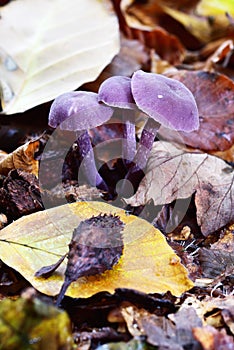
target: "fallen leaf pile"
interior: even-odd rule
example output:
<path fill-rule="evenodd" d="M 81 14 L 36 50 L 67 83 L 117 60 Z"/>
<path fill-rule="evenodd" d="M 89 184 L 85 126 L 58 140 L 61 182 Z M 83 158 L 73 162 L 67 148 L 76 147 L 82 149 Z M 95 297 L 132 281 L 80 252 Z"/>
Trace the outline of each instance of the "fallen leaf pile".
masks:
<path fill-rule="evenodd" d="M 79 0 L 67 2 L 63 0 L 20 0 L 14 1 L 0 0 L 0 254 L 0 349 L 123 350 L 234 350 L 234 97 L 234 0 L 101 0 Z M 190 133 L 178 132 L 160 127 L 140 184 L 130 198 L 119 192 L 119 187 L 127 172 L 127 163 L 122 159 L 123 129 L 122 110 L 116 110 L 108 123 L 88 131 L 93 148 L 97 169 L 111 190 L 104 192 L 88 185 L 85 178 L 78 177 L 82 159 L 77 157 L 77 143 L 70 133 L 54 132 L 48 125 L 48 116 L 51 104 L 58 95 L 77 89 L 97 93 L 101 83 L 112 76 L 124 76 L 129 78 L 138 70 L 165 75 L 178 80 L 190 89 L 197 103 L 200 123 L 199 129 Z M 145 122 L 145 116 L 139 113 L 136 118 L 136 140 L 138 145 Z"/>

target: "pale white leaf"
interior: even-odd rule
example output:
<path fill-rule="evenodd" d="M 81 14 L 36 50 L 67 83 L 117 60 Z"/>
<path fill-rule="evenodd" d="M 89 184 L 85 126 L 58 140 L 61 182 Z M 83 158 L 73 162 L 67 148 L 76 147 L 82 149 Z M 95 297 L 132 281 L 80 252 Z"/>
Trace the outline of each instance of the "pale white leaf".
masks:
<path fill-rule="evenodd" d="M 7 6 L 0 7 L 1 20 L 0 31 L 0 86 L 3 109 L 3 113 L 10 114 L 21 112 L 53 99 L 62 93 L 76 89 L 83 84 L 96 79 L 101 72 L 119 50 L 119 32 L 117 18 L 105 1 L 91 0 L 71 0 L 67 2 L 63 0 L 19 0 L 10 2 Z"/>

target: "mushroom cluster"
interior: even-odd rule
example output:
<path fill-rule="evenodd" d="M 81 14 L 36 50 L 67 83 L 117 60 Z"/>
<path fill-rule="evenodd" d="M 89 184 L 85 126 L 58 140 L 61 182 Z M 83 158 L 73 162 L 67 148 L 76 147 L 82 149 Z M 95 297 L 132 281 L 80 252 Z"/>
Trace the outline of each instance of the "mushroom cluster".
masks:
<path fill-rule="evenodd" d="M 100 86 L 98 94 L 94 93 L 81 91 L 66 93 L 56 98 L 51 107 L 49 118 L 49 125 L 56 128 L 59 124 L 62 130 L 69 130 L 76 131 L 77 135 L 77 141 L 80 155 L 84 160 L 85 165 L 84 169 L 87 180 L 90 184 L 108 192 L 108 187 L 96 168 L 92 147 L 88 131 L 88 129 L 101 125 L 108 121 L 111 117 L 115 109 L 121 109 L 123 128 L 123 138 L 122 155 L 123 161 L 127 168 L 127 172 L 125 178 L 125 182 L 130 181 L 135 191 L 144 175 L 143 171 L 147 163 L 158 129 L 162 125 L 174 130 L 190 132 L 199 129 L 199 117 L 196 102 L 192 93 L 184 84 L 174 79 L 159 74 L 147 73 L 138 69 L 131 78 L 120 76 L 114 76 L 104 81 Z M 140 111 L 146 115 L 146 122 L 142 131 L 138 147 L 136 147 L 135 128 L 136 120 L 136 114 Z M 123 185 L 121 194 L 125 195 L 125 185 Z"/>
<path fill-rule="evenodd" d="M 124 147 L 127 148 L 122 151 L 123 157 L 128 156 L 127 160 L 131 161 L 125 180 L 130 181 L 135 191 L 144 175 L 143 170 L 145 167 L 157 133 L 160 125 L 179 131 L 183 131 L 190 132 L 199 128 L 199 116 L 196 102 L 192 93 L 185 85 L 177 80 L 159 74 L 147 73 L 141 70 L 137 70 L 133 75 L 131 79 L 117 76 L 109 78 L 101 84 L 98 94 L 98 99 L 108 105 L 127 109 L 131 109 L 131 114 L 123 112 L 125 127 L 125 137 L 129 140 Z M 135 124 L 134 115 L 136 108 L 141 111 L 147 116 L 147 120 L 142 131 L 137 151 L 135 144 Z M 127 186 L 123 184 L 121 193 L 126 196 L 125 190 Z"/>

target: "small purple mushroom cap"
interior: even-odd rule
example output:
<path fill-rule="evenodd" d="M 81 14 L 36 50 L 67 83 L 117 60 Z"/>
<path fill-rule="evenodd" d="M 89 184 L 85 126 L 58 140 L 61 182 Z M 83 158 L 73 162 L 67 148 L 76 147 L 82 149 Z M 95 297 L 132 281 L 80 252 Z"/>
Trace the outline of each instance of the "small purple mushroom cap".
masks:
<path fill-rule="evenodd" d="M 98 93 L 98 100 L 110 106 L 115 107 L 126 109 L 134 109 L 135 105 L 135 102 L 132 95 L 131 88 L 131 80 L 129 77 L 121 76 L 113 76 L 104 81 L 100 86 Z"/>
<path fill-rule="evenodd" d="M 113 76 L 104 81 L 100 86 L 98 93 L 98 100 L 101 101 L 107 105 L 118 108 L 121 111 L 123 124 L 123 136 L 122 157 L 127 167 L 129 162 L 131 162 L 135 155 L 136 148 L 135 127 L 135 112 L 137 108 L 131 92 L 131 80 L 129 77 L 121 76 Z"/>
<path fill-rule="evenodd" d="M 97 98 L 97 94 L 92 92 L 79 91 L 75 91 L 62 94 L 55 99 L 51 106 L 48 123 L 51 127 L 55 128 L 61 124 L 61 129 L 65 130 L 74 131 L 86 130 L 100 125 L 108 121 L 111 117 L 114 111 L 109 107 L 99 103 Z"/>
<path fill-rule="evenodd" d="M 131 82 L 132 93 L 135 101 L 139 109 L 140 109 L 147 114 L 157 122 L 166 127 L 180 131 L 190 132 L 199 128 L 199 116 L 196 102 L 192 93 L 184 84 L 174 79 L 169 78 L 162 75 L 151 73 L 146 73 L 140 70 L 133 74 Z"/>
<path fill-rule="evenodd" d="M 111 117 L 113 113 L 113 109 L 112 108 L 98 102 L 97 95 L 96 93 L 81 91 L 75 91 L 62 94 L 55 99 L 51 106 L 48 123 L 50 126 L 55 128 L 59 126 L 61 130 L 67 130 L 76 132 L 78 148 L 77 152 L 82 160 L 83 158 L 83 171 L 90 185 L 95 186 L 108 192 L 108 186 L 98 172 L 96 167 L 94 155 L 90 138 L 88 133 L 88 129 L 96 127 L 108 121 Z"/>

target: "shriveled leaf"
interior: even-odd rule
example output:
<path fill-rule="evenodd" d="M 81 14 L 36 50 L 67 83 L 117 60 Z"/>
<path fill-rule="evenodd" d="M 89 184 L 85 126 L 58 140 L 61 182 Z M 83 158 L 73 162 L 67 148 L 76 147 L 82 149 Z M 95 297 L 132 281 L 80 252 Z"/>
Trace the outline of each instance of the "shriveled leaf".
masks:
<path fill-rule="evenodd" d="M 35 153 L 39 148 L 39 142 L 37 139 L 36 141 L 32 141 L 28 142 L 21 146 L 11 153 L 10 154 L 6 154 L 2 153 L 0 156 L 0 174 L 3 175 L 7 175 L 11 170 L 16 169 L 20 169 L 35 175 L 36 176 L 38 176 L 38 161 L 34 159 L 34 155 Z"/>
<path fill-rule="evenodd" d="M 49 2 L 45 0 L 19 0 L 10 2 L 7 6 L 1 8 L 1 25 L 0 29 L 1 45 L 0 85 L 2 94 L 2 102 L 4 113 L 11 114 L 21 112 L 50 100 L 67 91 L 76 89 L 84 83 L 95 79 L 119 50 L 119 36 L 117 20 L 115 16 L 104 3 L 97 0 L 73 0 L 68 3 L 63 0 L 53 0 Z"/>
<path fill-rule="evenodd" d="M 223 151 L 228 149 L 233 146 L 234 140 L 234 82 L 225 76 L 217 73 L 212 73 L 201 71 L 195 71 L 191 72 L 187 71 L 181 71 L 170 75 L 170 76 L 180 81 L 188 87 L 193 94 L 197 103 L 200 119 L 200 126 L 198 130 L 190 133 L 181 132 L 180 135 L 184 143 L 193 147 L 209 151 Z M 178 139 L 178 132 L 177 134 L 172 131 L 169 136 L 171 138 Z M 168 133 L 165 129 L 161 128 L 160 130 L 162 135 L 166 137 Z"/>
<path fill-rule="evenodd" d="M 185 152 L 171 144 L 160 141 L 155 143 L 149 159 L 145 177 L 140 184 L 138 189 L 135 195 L 125 201 L 133 206 L 145 205 L 151 198 L 156 205 L 162 205 L 173 202 L 175 200 L 189 197 L 196 192 L 195 199 L 197 210 L 197 220 L 201 228 L 203 234 L 207 235 L 232 221 L 234 218 L 233 206 L 234 196 L 234 182 L 233 169 L 222 160 L 216 157 L 206 154 Z"/>
<path fill-rule="evenodd" d="M 127 288 L 136 289 L 148 293 L 171 291 L 175 295 L 179 295 L 194 285 L 188 278 L 186 269 L 181 265 L 178 257 L 167 244 L 163 235 L 146 221 L 131 215 L 126 215 L 125 211 L 102 202 L 78 202 L 68 205 L 68 204 L 24 217 L 16 221 L 1 231 L 0 248 L 0 256 L 5 263 L 18 271 L 38 290 L 49 295 L 58 295 L 64 279 L 64 274 L 67 262 L 63 262 L 55 274 L 47 279 L 34 277 L 35 272 L 43 266 L 55 264 L 58 258 L 66 253 L 74 229 L 80 221 L 102 213 L 118 215 L 125 225 L 123 232 L 124 250 L 119 262 L 111 269 L 99 275 L 83 277 L 72 283 L 66 294 L 75 297 L 88 297 L 100 291 L 108 291 L 112 293 L 116 288 Z"/>
<path fill-rule="evenodd" d="M 83 221 L 74 229 L 72 239 L 69 245 L 68 261 L 65 273 L 65 279 L 56 302 L 59 306 L 67 289 L 71 283 L 82 277 L 95 275 L 99 275 L 108 270 L 111 270 L 118 262 L 123 252 L 123 241 L 122 232 L 124 225 L 117 215 L 100 215 L 92 217 Z"/>
<path fill-rule="evenodd" d="M 0 348 L 3 349 L 15 350 L 22 349 L 30 349 L 34 350 L 47 349 L 54 350 L 61 349 L 68 350 L 72 349 L 72 341 L 71 326 L 69 318 L 65 312 L 55 308 L 54 306 L 46 304 L 36 298 L 20 298 L 15 301 L 8 299 L 1 301 L 0 308 Z"/>

